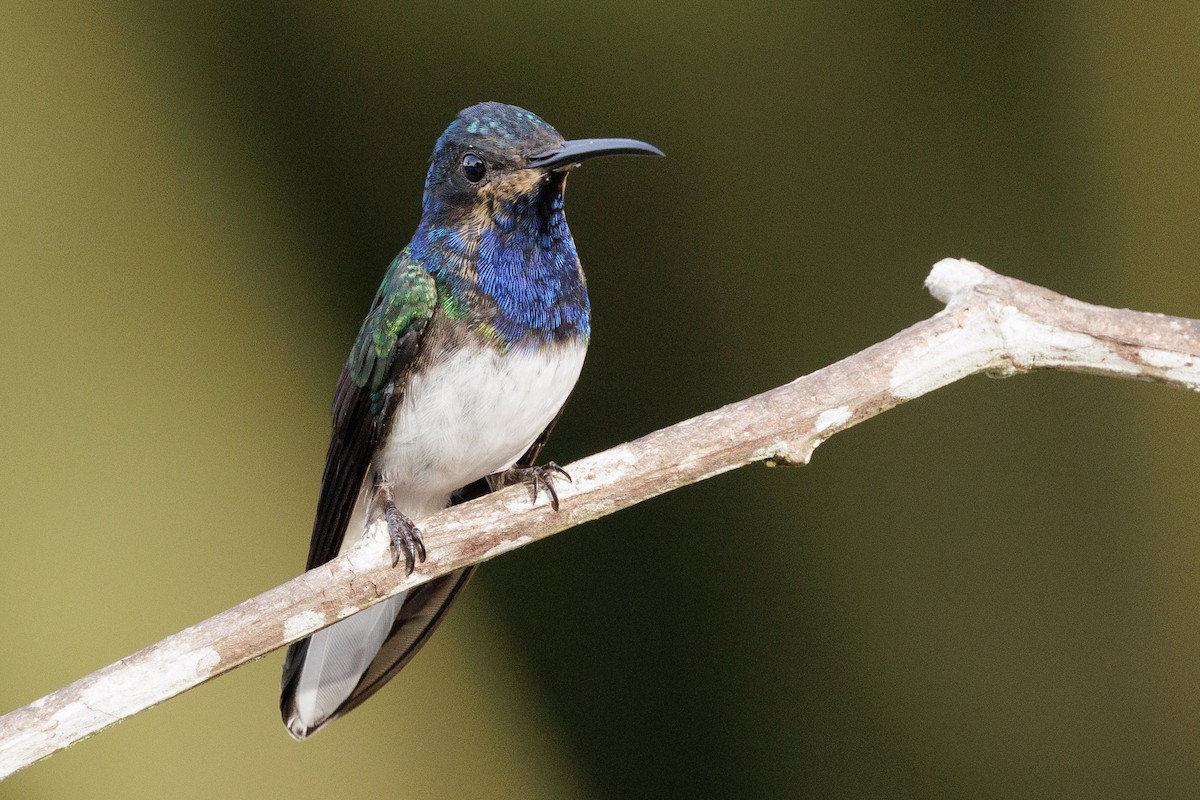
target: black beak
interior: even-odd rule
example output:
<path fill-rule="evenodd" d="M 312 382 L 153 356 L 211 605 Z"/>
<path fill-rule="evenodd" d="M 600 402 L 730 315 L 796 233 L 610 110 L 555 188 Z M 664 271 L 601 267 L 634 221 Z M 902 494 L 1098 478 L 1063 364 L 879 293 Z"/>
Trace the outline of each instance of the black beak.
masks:
<path fill-rule="evenodd" d="M 616 138 L 584 139 L 566 141 L 556 150 L 529 157 L 529 166 L 548 170 L 579 163 L 585 160 L 601 156 L 627 154 L 665 156 L 658 148 L 644 142 L 632 139 Z"/>

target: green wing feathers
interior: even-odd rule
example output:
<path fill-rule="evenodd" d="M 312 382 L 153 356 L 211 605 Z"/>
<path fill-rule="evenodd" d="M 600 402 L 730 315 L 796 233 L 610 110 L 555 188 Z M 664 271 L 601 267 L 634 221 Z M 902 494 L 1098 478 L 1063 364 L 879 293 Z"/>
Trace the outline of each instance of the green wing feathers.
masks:
<path fill-rule="evenodd" d="M 338 381 L 333 406 L 333 426 L 310 547 L 308 570 L 337 555 L 351 514 L 389 414 L 404 394 L 405 375 L 417 358 L 423 336 L 438 301 L 435 280 L 416 262 L 412 260 L 407 247 L 391 264 Z"/>
<path fill-rule="evenodd" d="M 364 322 L 347 365 L 351 378 L 358 387 L 374 394 L 386 389 L 396 373 L 396 359 L 404 354 L 398 343 L 423 329 L 433 313 L 438 301 L 436 284 L 432 276 L 418 263 L 412 260 L 407 247 L 391 264 L 376 296 L 370 313 Z"/>

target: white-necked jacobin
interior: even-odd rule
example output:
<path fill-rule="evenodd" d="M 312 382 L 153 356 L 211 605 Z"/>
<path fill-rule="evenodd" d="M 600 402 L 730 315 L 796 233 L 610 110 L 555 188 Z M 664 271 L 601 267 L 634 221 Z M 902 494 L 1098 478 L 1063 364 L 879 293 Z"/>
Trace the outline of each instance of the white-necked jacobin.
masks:
<path fill-rule="evenodd" d="M 374 522 L 386 521 L 396 564 L 402 557 L 409 573 L 426 554 L 417 523 L 451 503 L 522 479 L 544 488 L 555 509 L 558 504 L 552 481 L 558 465 L 533 463 L 580 374 L 590 333 L 590 309 L 585 280 L 564 214 L 564 187 L 569 171 L 585 159 L 612 154 L 663 154 L 648 143 L 627 139 L 565 140 L 551 125 L 520 107 L 488 102 L 462 110 L 436 143 L 425 183 L 420 224 L 409 245 L 391 263 L 338 381 L 333 406 L 333 424 L 307 563 L 309 570 L 347 551 Z M 367 699 L 402 668 L 429 637 L 476 567 L 468 567 L 435 579 L 353 615 L 290 647 L 284 664 L 281 712 L 289 733 L 302 740 Z"/>

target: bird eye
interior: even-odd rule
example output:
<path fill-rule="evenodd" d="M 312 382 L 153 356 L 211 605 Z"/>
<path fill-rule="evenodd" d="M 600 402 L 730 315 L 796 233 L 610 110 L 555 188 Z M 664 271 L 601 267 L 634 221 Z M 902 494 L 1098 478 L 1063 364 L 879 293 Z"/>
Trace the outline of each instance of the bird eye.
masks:
<path fill-rule="evenodd" d="M 462 167 L 465 178 L 472 183 L 477 183 L 483 179 L 486 173 L 486 162 L 481 158 L 473 153 L 468 153 L 462 157 Z"/>

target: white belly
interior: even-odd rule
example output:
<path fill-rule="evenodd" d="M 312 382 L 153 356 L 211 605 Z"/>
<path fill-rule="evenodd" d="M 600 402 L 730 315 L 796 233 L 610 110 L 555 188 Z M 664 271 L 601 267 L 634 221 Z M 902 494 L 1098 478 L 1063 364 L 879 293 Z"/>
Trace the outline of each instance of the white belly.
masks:
<path fill-rule="evenodd" d="M 414 522 L 445 507 L 453 490 L 511 466 L 549 425 L 571 392 L 582 368 L 586 344 L 576 343 L 545 348 L 539 353 L 457 352 L 411 378 L 372 465 L 392 487 L 398 508 Z M 288 717 L 289 728 L 304 729 L 325 719 L 346 700 L 386 639 L 408 593 L 404 592 L 313 635 L 297 685 L 294 710 Z M 372 476 L 368 473 L 339 551 L 344 554 L 365 532 Z M 380 537 L 386 541 L 380 520 Z"/>
<path fill-rule="evenodd" d="M 587 347 L 581 342 L 547 347 L 535 352 L 459 351 L 411 378 L 374 463 L 386 481 L 393 485 L 398 506 L 405 510 L 405 497 L 411 498 L 414 506 L 442 506 L 450 492 L 473 481 L 511 467 L 556 416 L 578 379 Z M 412 508 L 412 512 L 420 516 L 426 508 Z"/>

